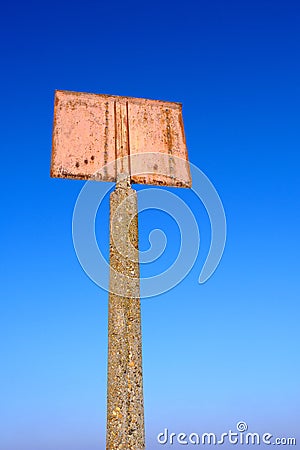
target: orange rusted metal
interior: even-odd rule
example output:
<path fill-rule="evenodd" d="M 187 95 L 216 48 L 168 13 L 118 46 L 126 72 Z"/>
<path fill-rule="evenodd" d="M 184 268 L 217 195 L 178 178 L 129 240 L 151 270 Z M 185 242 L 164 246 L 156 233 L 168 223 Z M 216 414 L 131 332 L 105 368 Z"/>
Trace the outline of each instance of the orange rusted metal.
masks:
<path fill-rule="evenodd" d="M 186 187 L 191 187 L 191 180 L 182 117 L 182 105 L 178 103 L 136 98 L 97 94 L 79 93 L 68 91 L 55 91 L 55 102 L 51 172 L 51 177 L 56 177 L 80 179 L 92 179 L 100 181 L 117 181 L 120 176 L 129 178 L 132 183 L 153 184 Z"/>

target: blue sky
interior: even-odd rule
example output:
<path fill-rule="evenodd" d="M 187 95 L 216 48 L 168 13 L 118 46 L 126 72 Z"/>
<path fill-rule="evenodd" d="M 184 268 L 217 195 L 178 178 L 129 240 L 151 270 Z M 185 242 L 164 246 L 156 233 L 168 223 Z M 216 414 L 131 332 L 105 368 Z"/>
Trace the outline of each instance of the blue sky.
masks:
<path fill-rule="evenodd" d="M 84 182 L 49 178 L 54 89 L 135 96 L 182 102 L 189 157 L 212 181 L 223 201 L 228 225 L 227 245 L 220 265 L 208 283 L 199 286 L 197 279 L 209 247 L 210 227 L 203 205 L 188 191 L 172 189 L 190 205 L 197 219 L 201 235 L 200 253 L 193 269 L 183 282 L 171 291 L 155 298 L 142 300 L 145 413 L 148 450 L 159 449 L 155 436 L 166 428 L 174 432 L 225 432 L 241 420 L 247 421 L 250 431 L 269 432 L 276 436 L 299 436 L 299 249 L 299 150 L 300 8 L 298 2 L 256 1 L 186 1 L 181 3 L 167 2 L 12 2 L 1 6 L 1 151 L 3 168 L 1 178 L 1 295 L 0 448 L 4 450 L 99 450 L 104 448 L 106 408 L 107 322 L 107 293 L 93 284 L 80 267 L 73 248 L 71 230 L 73 208 Z M 159 212 L 144 212 L 140 218 L 140 241 L 145 247 L 150 229 L 165 225 L 170 259 L 177 252 L 179 236 L 175 227 Z M 107 253 L 108 215 L 104 204 L 104 213 L 97 217 L 97 238 Z"/>

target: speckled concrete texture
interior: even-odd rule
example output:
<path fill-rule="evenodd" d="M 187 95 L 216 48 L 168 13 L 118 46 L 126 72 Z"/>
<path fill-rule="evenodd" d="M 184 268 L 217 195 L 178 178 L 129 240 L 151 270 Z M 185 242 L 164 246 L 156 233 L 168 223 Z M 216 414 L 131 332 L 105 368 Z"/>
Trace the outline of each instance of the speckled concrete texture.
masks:
<path fill-rule="evenodd" d="M 107 403 L 107 430 L 106 449 L 139 450 L 145 449 L 142 371 L 141 321 L 140 308 L 139 285 L 138 240 L 137 193 L 124 181 L 118 183 L 115 191 L 111 194 L 110 201 L 110 263 L 111 269 L 110 280 L 108 342 L 108 380 Z M 122 283 L 122 296 L 114 294 L 114 287 L 118 281 L 118 273 L 128 276 Z"/>

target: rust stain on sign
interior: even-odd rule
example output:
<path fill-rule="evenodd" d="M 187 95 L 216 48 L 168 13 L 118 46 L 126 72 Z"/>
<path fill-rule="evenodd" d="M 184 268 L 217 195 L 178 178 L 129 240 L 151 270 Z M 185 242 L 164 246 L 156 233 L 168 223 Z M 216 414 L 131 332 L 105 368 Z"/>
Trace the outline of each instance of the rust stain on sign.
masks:
<path fill-rule="evenodd" d="M 117 181 L 120 174 L 129 177 L 132 183 L 138 183 L 187 187 L 191 187 L 191 180 L 182 117 L 182 105 L 178 103 L 128 97 L 73 92 L 69 91 L 55 91 L 55 101 L 51 177 L 82 179 L 92 179 L 100 181 Z"/>

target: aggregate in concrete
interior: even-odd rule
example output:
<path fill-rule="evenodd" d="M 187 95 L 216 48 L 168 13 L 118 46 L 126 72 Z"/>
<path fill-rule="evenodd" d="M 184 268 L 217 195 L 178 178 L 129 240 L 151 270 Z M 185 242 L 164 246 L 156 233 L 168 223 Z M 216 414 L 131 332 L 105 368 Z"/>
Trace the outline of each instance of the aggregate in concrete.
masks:
<path fill-rule="evenodd" d="M 107 431 L 106 450 L 145 450 L 142 366 L 141 321 L 139 290 L 138 236 L 137 196 L 135 191 L 124 182 L 119 182 L 115 191 L 111 194 L 110 201 L 110 262 L 111 270 L 110 283 L 108 329 L 108 380 L 107 403 Z M 115 294 L 114 286 L 118 284 L 118 294 L 120 291 L 118 272 L 128 277 L 122 277 L 121 295 Z"/>

